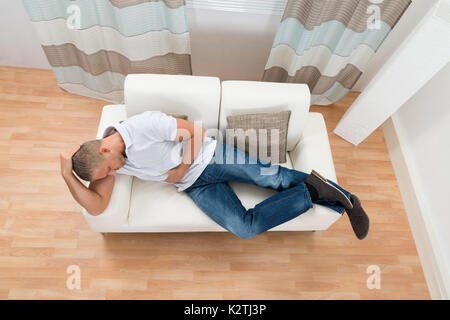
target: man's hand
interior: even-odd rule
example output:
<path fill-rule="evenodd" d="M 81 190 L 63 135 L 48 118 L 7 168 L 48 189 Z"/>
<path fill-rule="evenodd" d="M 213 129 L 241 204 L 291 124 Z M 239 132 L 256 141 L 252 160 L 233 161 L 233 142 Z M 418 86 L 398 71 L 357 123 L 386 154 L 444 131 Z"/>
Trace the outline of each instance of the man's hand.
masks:
<path fill-rule="evenodd" d="M 177 167 L 166 172 L 167 175 L 168 173 L 168 178 L 164 181 L 171 183 L 175 183 L 179 182 L 183 178 L 186 173 L 189 166 L 187 166 L 182 163 Z"/>
<path fill-rule="evenodd" d="M 72 157 L 74 154 L 81 146 L 80 144 L 76 144 L 76 145 L 71 147 L 71 148 L 64 151 L 60 153 L 61 174 L 64 178 L 72 173 Z"/>
<path fill-rule="evenodd" d="M 180 182 L 187 172 L 190 166 L 201 149 L 206 131 L 202 127 L 191 122 L 186 120 L 181 119 L 177 119 L 177 132 L 175 137 L 175 141 L 186 141 L 186 146 L 181 164 L 177 167 L 170 170 L 165 174 L 169 175 L 165 181 L 171 183 L 175 183 Z"/>

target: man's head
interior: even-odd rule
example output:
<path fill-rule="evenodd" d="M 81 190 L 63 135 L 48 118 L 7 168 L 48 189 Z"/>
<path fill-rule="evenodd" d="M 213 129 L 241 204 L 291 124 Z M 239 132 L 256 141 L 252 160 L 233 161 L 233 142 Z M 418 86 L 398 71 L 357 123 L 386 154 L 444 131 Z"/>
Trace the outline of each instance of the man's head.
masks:
<path fill-rule="evenodd" d="M 92 181 L 104 178 L 109 175 L 115 175 L 116 171 L 125 164 L 125 159 L 122 152 L 114 150 L 102 139 L 88 141 L 82 144 L 79 150 L 72 156 L 72 167 L 76 174 L 83 180 L 92 182 Z"/>

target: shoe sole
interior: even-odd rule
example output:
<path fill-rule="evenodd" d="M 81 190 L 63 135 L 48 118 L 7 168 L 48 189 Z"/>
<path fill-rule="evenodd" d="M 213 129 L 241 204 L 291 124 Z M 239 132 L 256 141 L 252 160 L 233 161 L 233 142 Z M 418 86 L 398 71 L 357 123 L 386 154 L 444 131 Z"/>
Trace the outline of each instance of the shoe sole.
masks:
<path fill-rule="evenodd" d="M 354 230 L 355 234 L 359 240 L 362 240 L 366 238 L 368 234 L 370 227 L 370 220 L 367 214 L 362 207 L 361 204 L 360 200 L 356 195 L 352 194 L 352 198 L 354 198 L 354 201 L 357 206 L 360 206 L 363 213 L 363 215 L 367 220 L 367 228 L 366 232 L 362 235 L 358 236 L 353 226 L 353 225 L 355 222 L 355 218 L 356 218 L 353 214 L 349 214 L 349 212 L 347 212 L 347 214 L 352 225 L 352 229 Z M 357 217 L 362 217 L 360 216 L 359 216 Z"/>
<path fill-rule="evenodd" d="M 337 188 L 333 185 L 328 182 L 327 179 L 314 170 L 312 170 L 311 174 L 312 174 L 321 180 L 328 185 L 332 187 L 340 193 L 346 200 L 346 202 L 347 206 L 343 206 L 347 209 L 353 209 L 353 205 L 350 200 L 341 190 Z"/>

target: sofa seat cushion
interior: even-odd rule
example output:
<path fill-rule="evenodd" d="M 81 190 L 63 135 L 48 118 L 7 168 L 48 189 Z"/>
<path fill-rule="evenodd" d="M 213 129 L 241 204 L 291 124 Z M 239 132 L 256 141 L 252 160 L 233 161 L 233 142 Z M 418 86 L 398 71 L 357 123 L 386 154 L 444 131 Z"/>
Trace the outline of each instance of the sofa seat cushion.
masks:
<path fill-rule="evenodd" d="M 129 225 L 133 231 L 154 232 L 189 232 L 212 231 L 227 231 L 212 220 L 199 208 L 185 192 L 178 192 L 173 185 L 143 180 L 134 177 L 132 187 L 129 216 Z M 312 209 L 296 218 L 276 227 L 270 230 L 324 230 L 330 225 L 330 218 L 335 221 L 335 215 L 331 209 L 315 205 Z M 231 182 L 230 185 L 234 190 L 244 206 L 248 209 L 276 193 L 276 191 L 271 190 L 248 184 Z M 288 161 L 282 165 L 292 169 L 292 163 L 288 153 L 286 157 Z"/>

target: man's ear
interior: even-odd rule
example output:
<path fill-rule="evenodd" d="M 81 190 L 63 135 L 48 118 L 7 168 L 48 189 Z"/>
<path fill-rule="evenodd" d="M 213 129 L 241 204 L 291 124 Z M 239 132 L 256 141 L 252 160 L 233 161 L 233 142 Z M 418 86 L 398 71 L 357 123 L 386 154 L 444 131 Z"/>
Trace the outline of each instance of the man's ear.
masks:
<path fill-rule="evenodd" d="M 111 151 L 110 150 L 110 149 L 104 146 L 101 146 L 99 150 L 100 153 L 103 154 Z"/>

